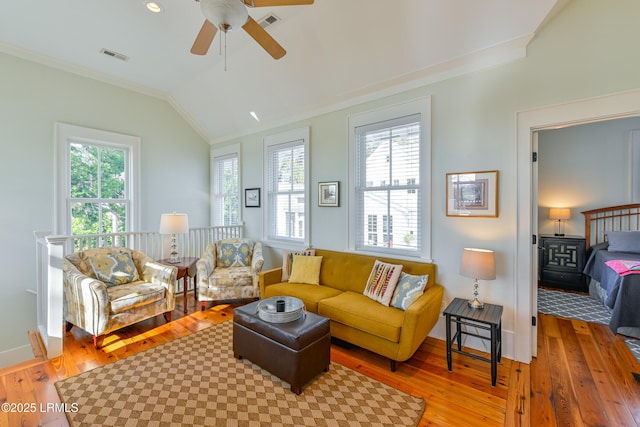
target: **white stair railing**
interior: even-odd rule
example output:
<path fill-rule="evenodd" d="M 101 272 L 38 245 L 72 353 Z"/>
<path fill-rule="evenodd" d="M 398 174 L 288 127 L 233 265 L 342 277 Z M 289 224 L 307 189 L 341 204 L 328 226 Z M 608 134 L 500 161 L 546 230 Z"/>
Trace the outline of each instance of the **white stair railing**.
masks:
<path fill-rule="evenodd" d="M 64 256 L 70 253 L 82 251 L 92 248 L 112 246 L 125 247 L 143 252 L 154 259 L 168 258 L 170 236 L 161 235 L 157 232 L 130 232 L 64 236 L 55 236 L 48 232 L 35 231 L 34 235 L 36 240 L 37 326 L 49 359 L 61 356 L 63 339 L 63 273 L 62 266 Z M 182 256 L 199 258 L 209 244 L 222 239 L 244 237 L 243 224 L 233 226 L 203 227 L 190 229 L 188 234 L 176 236 L 178 251 Z"/>

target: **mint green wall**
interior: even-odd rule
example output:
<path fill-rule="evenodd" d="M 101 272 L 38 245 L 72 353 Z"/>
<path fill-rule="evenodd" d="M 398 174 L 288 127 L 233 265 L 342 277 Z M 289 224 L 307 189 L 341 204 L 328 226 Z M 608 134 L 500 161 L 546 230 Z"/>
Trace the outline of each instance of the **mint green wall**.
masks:
<path fill-rule="evenodd" d="M 2 205 L 0 216 L 0 323 L 4 325 L 0 340 L 0 366 L 14 355 L 10 350 L 31 352 L 26 331 L 36 329 L 36 297 L 25 290 L 35 288 L 35 244 L 33 231 L 53 231 L 54 123 L 61 122 L 141 137 L 140 224 L 142 230 L 157 230 L 161 213 L 176 211 L 189 213 L 191 226 L 209 225 L 209 146 L 166 101 L 0 53 L 0 181 L 0 198 Z"/>
<path fill-rule="evenodd" d="M 459 264 L 463 247 L 470 246 L 493 249 L 497 252 L 497 280 L 481 284 L 481 296 L 487 301 L 504 305 L 504 330 L 509 335 L 514 327 L 515 293 L 515 252 L 517 233 L 516 113 L 524 110 L 639 88 L 640 84 L 640 57 L 636 54 L 640 31 L 636 21 L 640 13 L 640 3 L 632 0 L 605 2 L 598 0 L 581 0 L 572 2 L 530 42 L 527 57 L 507 64 L 312 118 L 233 140 L 242 144 L 243 152 L 262 153 L 262 139 L 267 135 L 302 126 L 311 126 L 311 242 L 314 247 L 342 250 L 348 250 L 347 232 L 348 214 L 345 201 L 348 193 L 347 172 L 347 117 L 351 114 L 419 97 L 431 96 L 432 120 L 432 257 L 438 268 L 438 281 L 446 287 L 445 299 L 472 296 L 472 281 L 459 275 Z M 499 170 L 499 218 L 453 218 L 445 216 L 445 175 L 449 172 Z M 338 180 L 342 183 L 341 208 L 317 208 L 317 181 Z M 243 156 L 243 187 L 262 187 L 262 156 Z M 262 216 L 257 211 L 244 212 L 249 236 L 262 236 Z M 273 263 L 277 262 L 280 248 L 266 249 L 268 259 Z M 442 330 L 435 330 L 434 335 L 443 335 Z"/>

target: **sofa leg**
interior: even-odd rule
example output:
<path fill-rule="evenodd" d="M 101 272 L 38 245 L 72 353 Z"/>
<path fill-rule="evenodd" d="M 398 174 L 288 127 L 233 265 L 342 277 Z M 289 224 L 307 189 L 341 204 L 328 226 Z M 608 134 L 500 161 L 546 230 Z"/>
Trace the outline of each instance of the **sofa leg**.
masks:
<path fill-rule="evenodd" d="M 100 348 L 98 344 L 98 336 L 94 335 L 93 338 L 93 343 L 94 347 L 96 350 Z"/>
<path fill-rule="evenodd" d="M 205 311 L 207 303 L 205 302 L 207 301 L 201 301 L 201 311 Z"/>
<path fill-rule="evenodd" d="M 67 321 L 66 323 L 65 321 L 65 328 L 66 332 L 68 332 L 72 329 L 73 325 L 72 323 Z"/>
<path fill-rule="evenodd" d="M 163 313 L 165 319 L 167 323 L 171 321 L 172 314 L 170 311 L 168 312 Z"/>
<path fill-rule="evenodd" d="M 390 360 L 390 368 L 391 372 L 396 372 L 396 361 L 391 359 Z"/>

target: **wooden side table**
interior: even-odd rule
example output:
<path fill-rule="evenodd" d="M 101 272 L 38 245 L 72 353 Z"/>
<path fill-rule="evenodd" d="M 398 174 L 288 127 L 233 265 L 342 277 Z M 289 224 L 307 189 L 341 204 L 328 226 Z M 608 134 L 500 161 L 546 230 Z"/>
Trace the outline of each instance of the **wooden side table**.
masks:
<path fill-rule="evenodd" d="M 476 359 L 485 361 L 491 363 L 491 374 L 492 386 L 496 386 L 497 370 L 497 364 L 501 359 L 502 342 L 501 335 L 501 318 L 504 306 L 485 303 L 483 309 L 473 309 L 468 306 L 468 301 L 460 298 L 455 298 L 444 311 L 446 319 L 446 343 L 448 371 L 452 372 L 452 352 L 459 353 Z M 490 341 L 491 345 L 490 359 L 471 353 L 462 350 L 462 335 L 467 335 L 474 336 L 481 339 Z M 463 325 L 489 331 L 490 335 L 486 336 L 462 330 L 461 325 Z M 451 337 L 451 323 L 452 319 L 456 326 L 455 334 Z M 452 348 L 455 340 L 457 348 Z"/>
<path fill-rule="evenodd" d="M 174 263 L 171 262 L 167 259 L 158 260 L 158 262 L 169 266 L 178 267 L 177 280 L 183 279 L 183 287 L 184 299 L 183 303 L 185 315 L 188 311 L 187 306 L 187 298 L 189 278 L 193 278 L 194 288 L 194 298 L 197 302 L 197 275 L 196 264 L 199 258 L 195 257 L 182 257 L 180 262 Z"/>

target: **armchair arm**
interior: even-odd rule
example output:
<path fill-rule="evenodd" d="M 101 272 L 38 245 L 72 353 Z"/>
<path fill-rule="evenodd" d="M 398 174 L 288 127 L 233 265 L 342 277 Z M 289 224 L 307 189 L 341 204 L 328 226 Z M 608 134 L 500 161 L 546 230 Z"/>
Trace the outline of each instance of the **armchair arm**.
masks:
<path fill-rule="evenodd" d="M 264 264 L 264 259 L 262 251 L 262 245 L 259 241 L 254 244 L 252 259 L 251 262 L 251 268 L 252 274 L 256 275 L 256 274 L 260 273 Z"/>
<path fill-rule="evenodd" d="M 281 282 L 282 274 L 282 267 L 277 268 L 262 272 L 259 275 L 260 294 L 261 296 L 265 295 L 265 290 L 267 286 Z"/>
<path fill-rule="evenodd" d="M 144 261 L 141 277 L 145 282 L 162 285 L 166 290 L 165 306 L 169 311 L 175 309 L 175 297 L 178 268 L 174 266 L 170 266 L 156 262 L 150 258 L 149 258 Z"/>
<path fill-rule="evenodd" d="M 198 279 L 199 282 L 205 280 L 206 282 L 216 266 L 216 255 L 215 242 L 207 246 L 205 250 L 200 259 L 196 262 L 196 267 Z"/>
<path fill-rule="evenodd" d="M 170 294 L 175 294 L 175 282 L 177 279 L 178 268 L 174 266 L 170 266 L 156 262 L 149 258 L 144 264 L 141 279 L 146 282 L 151 283 L 164 285 Z"/>
<path fill-rule="evenodd" d="M 96 336 L 101 335 L 106 329 L 109 318 L 109 300 L 106 284 L 98 280 L 82 274 L 72 263 L 65 259 L 63 263 L 64 310 L 64 319 L 73 324 Z"/>

